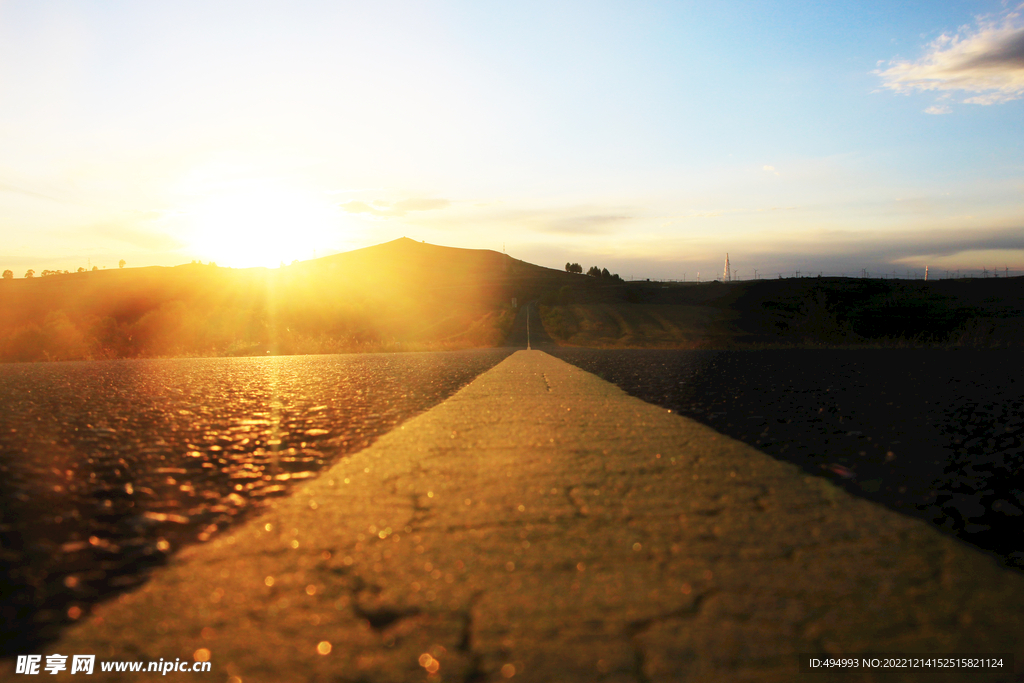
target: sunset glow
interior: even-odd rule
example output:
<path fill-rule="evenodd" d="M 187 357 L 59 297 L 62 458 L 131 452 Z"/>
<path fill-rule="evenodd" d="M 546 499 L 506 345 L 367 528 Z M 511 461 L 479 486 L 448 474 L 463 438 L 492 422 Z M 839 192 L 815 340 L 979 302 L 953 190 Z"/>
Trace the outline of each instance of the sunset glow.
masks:
<path fill-rule="evenodd" d="M 346 241 L 345 222 L 341 211 L 328 198 L 284 187 L 262 184 L 218 192 L 184 212 L 182 220 L 190 226 L 189 246 L 201 261 L 213 261 L 222 266 L 243 267 L 261 266 L 272 267 L 293 261 L 314 258 L 318 248 L 321 256 L 325 246 L 342 244 Z"/>
<path fill-rule="evenodd" d="M 166 3 L 103 2 L 54 5 L 18 0 L 0 5 L 0 202 L 3 268 L 29 269 L 166 265 L 202 260 L 240 267 L 304 260 L 406 237 L 429 243 L 499 251 L 557 269 L 568 261 L 603 265 L 626 276 L 672 278 L 720 270 L 726 251 L 742 279 L 758 272 L 923 270 L 927 266 L 1024 270 L 1024 135 L 1024 70 L 1015 54 L 1024 34 L 1024 3 L 993 0 L 918 3 L 895 8 L 887 2 L 806 4 L 787 0 L 712 3 L 478 3 L 461 1 L 354 3 L 314 0 L 254 5 L 234 1 Z"/>

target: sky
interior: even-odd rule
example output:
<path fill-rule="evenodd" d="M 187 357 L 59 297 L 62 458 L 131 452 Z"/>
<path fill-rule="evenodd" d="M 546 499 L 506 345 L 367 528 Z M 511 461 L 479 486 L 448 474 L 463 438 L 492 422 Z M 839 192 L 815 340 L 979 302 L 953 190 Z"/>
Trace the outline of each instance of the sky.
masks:
<path fill-rule="evenodd" d="M 500 251 L 554 269 L 571 262 L 605 267 L 625 278 L 689 279 L 721 277 L 726 253 L 738 279 L 807 273 L 916 276 L 985 269 L 1024 276 L 1024 5 L 1016 0 L 813 2 L 531 2 L 360 2 L 179 0 L 175 2 L 0 0 L 0 266 L 21 278 L 27 269 L 172 265 L 198 260 L 231 267 L 276 266 L 407 237 L 448 246 Z"/>

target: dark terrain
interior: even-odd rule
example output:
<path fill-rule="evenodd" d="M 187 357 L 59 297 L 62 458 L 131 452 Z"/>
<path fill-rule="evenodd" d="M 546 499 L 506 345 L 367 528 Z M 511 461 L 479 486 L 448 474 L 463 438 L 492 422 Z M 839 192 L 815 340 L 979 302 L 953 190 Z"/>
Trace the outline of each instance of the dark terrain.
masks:
<path fill-rule="evenodd" d="M 561 344 L 609 348 L 756 348 L 806 346 L 957 347 L 1001 348 L 1020 347 L 1024 338 L 1024 277 L 925 281 L 863 278 L 809 277 L 732 282 L 679 283 L 621 282 L 576 275 L 576 280 L 540 296 L 541 311 L 549 331 Z"/>

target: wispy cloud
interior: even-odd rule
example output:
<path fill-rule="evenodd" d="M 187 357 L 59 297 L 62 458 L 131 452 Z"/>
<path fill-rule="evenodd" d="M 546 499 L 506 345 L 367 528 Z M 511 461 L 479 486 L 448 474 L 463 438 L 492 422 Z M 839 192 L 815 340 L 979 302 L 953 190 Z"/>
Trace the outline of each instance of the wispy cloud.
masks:
<path fill-rule="evenodd" d="M 1024 249 L 1024 234 L 1019 226 L 1010 226 L 970 230 L 911 230 L 892 232 L 858 232 L 838 230 L 798 232 L 783 236 L 772 234 L 760 239 L 756 234 L 749 236 L 751 259 L 765 262 L 793 260 L 802 261 L 830 269 L 842 263 L 846 268 L 906 263 L 919 259 L 924 264 L 929 260 L 956 256 L 960 254 L 983 251 L 1018 252 Z"/>
<path fill-rule="evenodd" d="M 764 171 L 772 173 L 777 176 L 779 176 L 779 174 L 775 168 L 774 166 L 768 165 L 764 165 L 762 168 Z"/>
<path fill-rule="evenodd" d="M 450 205 L 449 200 L 437 198 L 426 198 L 422 199 L 410 199 L 399 201 L 394 204 L 394 209 L 401 211 L 415 211 L 436 210 L 446 208 Z"/>
<path fill-rule="evenodd" d="M 451 203 L 448 199 L 434 198 L 413 198 L 392 203 L 385 200 L 373 200 L 371 205 L 361 201 L 355 200 L 339 204 L 341 208 L 349 213 L 366 214 L 384 218 L 405 216 L 407 212 L 437 210 L 449 207 Z"/>
<path fill-rule="evenodd" d="M 950 107 L 946 105 L 934 105 L 925 109 L 924 113 L 932 115 L 939 115 L 950 114 L 952 111 Z"/>
<path fill-rule="evenodd" d="M 128 225 L 117 223 L 106 223 L 93 226 L 90 230 L 97 236 L 113 240 L 151 251 L 172 251 L 177 250 L 185 246 L 184 242 L 178 238 L 164 233 L 154 232 Z"/>
<path fill-rule="evenodd" d="M 618 224 L 629 220 L 633 217 L 628 215 L 596 214 L 587 214 L 544 221 L 539 230 L 543 232 L 570 234 L 608 234 L 614 232 Z"/>
<path fill-rule="evenodd" d="M 0 192 L 17 194 L 60 203 L 62 200 L 54 196 L 47 194 L 0 182 Z"/>
<path fill-rule="evenodd" d="M 1022 16 L 1023 3 L 996 20 L 979 19 L 974 26 L 963 27 L 955 35 L 944 34 L 929 44 L 927 53 L 917 61 L 904 61 L 890 62 L 889 68 L 875 72 L 883 79 L 885 87 L 899 93 L 908 93 L 916 91 L 933 91 L 977 93 L 963 100 L 967 103 L 987 105 L 1005 102 L 1024 97 L 1024 20 Z M 931 114 L 947 113 L 948 106 L 936 106 L 924 111 Z"/>
<path fill-rule="evenodd" d="M 350 213 L 368 213 L 378 215 L 386 212 L 375 208 L 361 201 L 350 201 L 340 205 L 343 210 Z"/>

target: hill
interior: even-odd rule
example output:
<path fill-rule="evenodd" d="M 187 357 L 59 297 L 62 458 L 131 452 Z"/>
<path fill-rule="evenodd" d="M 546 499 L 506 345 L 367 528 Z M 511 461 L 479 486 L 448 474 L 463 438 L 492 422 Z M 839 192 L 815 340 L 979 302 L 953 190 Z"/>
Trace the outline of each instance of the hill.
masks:
<path fill-rule="evenodd" d="M 511 300 L 527 301 L 571 278 L 567 273 L 525 263 L 494 251 L 461 249 L 430 245 L 403 238 L 385 244 L 277 268 L 230 269 L 198 264 L 85 272 L 0 281 L 0 361 L 58 360 L 208 355 L 251 355 L 416 349 L 440 349 L 495 345 L 502 341 L 514 317 Z"/>
<path fill-rule="evenodd" d="M 1019 346 L 1024 338 L 1024 277 L 927 281 L 842 278 L 795 278 L 721 283 L 624 282 L 620 279 L 563 272 L 527 263 L 496 252 L 438 246 L 405 239 L 274 269 L 233 269 L 201 264 L 84 272 L 0 281 L 0 361 L 16 361 L 449 349 L 501 345 L 514 320 L 513 298 L 521 304 L 537 299 L 546 332 L 561 345 L 617 348 L 723 348 L 807 345 L 888 345 Z"/>

